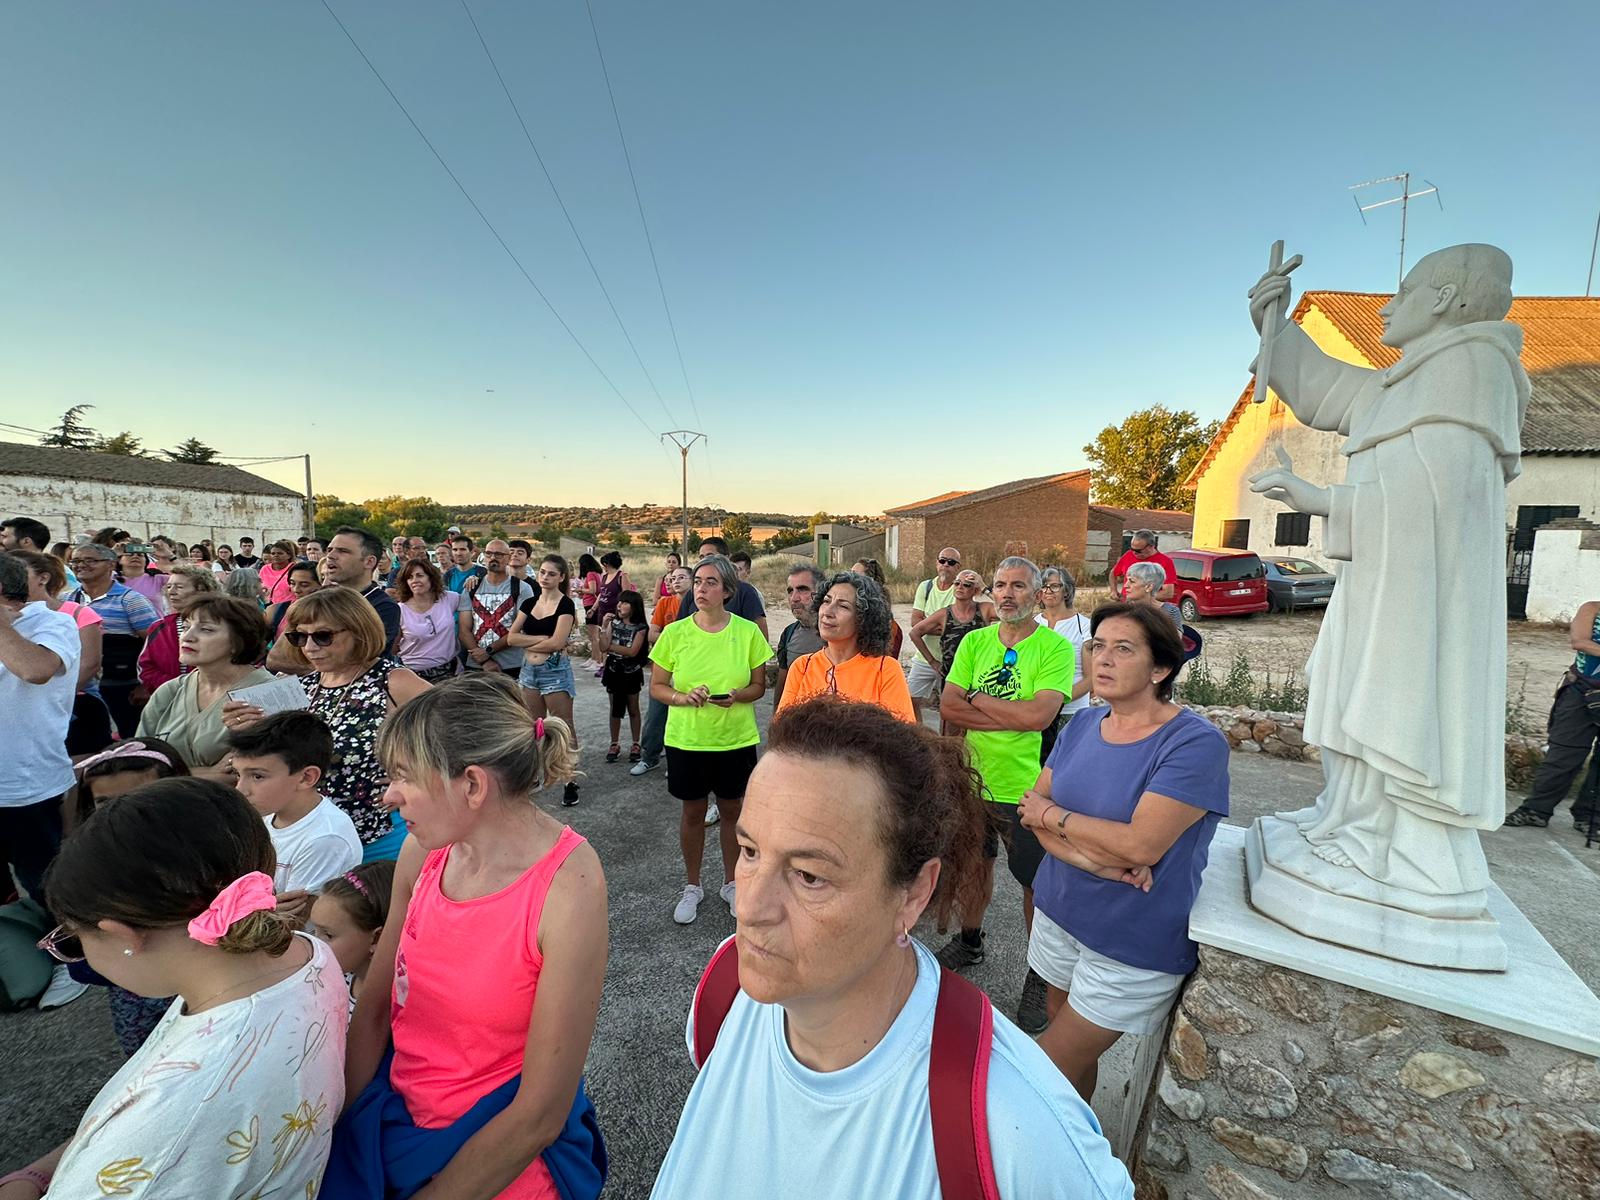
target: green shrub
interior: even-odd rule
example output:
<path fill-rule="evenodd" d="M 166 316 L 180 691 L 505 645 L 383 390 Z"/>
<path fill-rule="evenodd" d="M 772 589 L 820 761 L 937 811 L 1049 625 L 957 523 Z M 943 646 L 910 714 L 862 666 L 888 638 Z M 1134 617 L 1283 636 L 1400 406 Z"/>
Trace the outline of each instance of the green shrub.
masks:
<path fill-rule="evenodd" d="M 1303 712 L 1307 701 L 1307 689 L 1293 670 L 1276 681 L 1270 671 L 1259 681 L 1251 671 L 1248 656 L 1235 651 L 1226 674 L 1219 681 L 1203 655 L 1186 665 L 1176 690 L 1179 701 L 1204 707 L 1217 706 L 1241 706 L 1264 711 Z"/>

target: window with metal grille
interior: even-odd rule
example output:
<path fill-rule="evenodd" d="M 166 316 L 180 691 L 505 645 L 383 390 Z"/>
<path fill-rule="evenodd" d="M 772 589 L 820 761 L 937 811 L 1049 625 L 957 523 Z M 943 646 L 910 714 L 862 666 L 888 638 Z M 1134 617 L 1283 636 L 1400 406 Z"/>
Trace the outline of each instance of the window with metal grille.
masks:
<path fill-rule="evenodd" d="M 1297 512 L 1286 512 L 1277 514 L 1276 525 L 1275 544 L 1281 546 L 1303 546 L 1309 544 L 1311 515 Z"/>

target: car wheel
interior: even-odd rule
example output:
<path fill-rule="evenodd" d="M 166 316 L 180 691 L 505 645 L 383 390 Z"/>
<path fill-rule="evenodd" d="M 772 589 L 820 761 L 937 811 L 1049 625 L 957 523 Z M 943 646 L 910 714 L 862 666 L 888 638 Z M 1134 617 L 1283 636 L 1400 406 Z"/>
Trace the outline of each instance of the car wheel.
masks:
<path fill-rule="evenodd" d="M 1183 618 L 1186 622 L 1193 623 L 1200 619 L 1200 611 L 1193 597 L 1185 596 L 1179 606 Z"/>

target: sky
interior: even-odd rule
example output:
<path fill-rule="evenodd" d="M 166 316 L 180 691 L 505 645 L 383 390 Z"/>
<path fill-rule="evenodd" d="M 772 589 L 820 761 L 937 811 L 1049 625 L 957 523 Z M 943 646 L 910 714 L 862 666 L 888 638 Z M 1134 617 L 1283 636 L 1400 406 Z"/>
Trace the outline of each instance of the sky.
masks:
<path fill-rule="evenodd" d="M 492 0 L 327 0 L 472 199 L 464 197 L 319 1 L 0 3 L 0 230 L 0 421 L 37 429 L 77 402 L 102 434 L 128 429 L 160 448 L 194 435 L 229 456 L 312 455 L 315 490 L 354 500 L 399 493 L 459 504 L 677 503 L 681 459 L 658 435 L 685 427 L 709 436 L 690 453 L 689 502 L 752 511 L 871 513 L 946 491 L 1079 468 L 1098 429 L 1154 402 L 1219 418 L 1239 395 L 1256 345 L 1244 298 L 1279 236 L 1305 257 L 1299 287 L 1381 291 L 1397 277 L 1398 209 L 1360 216 L 1348 184 L 1409 170 L 1442 190 L 1411 205 L 1408 260 L 1457 241 L 1493 241 L 1513 255 L 1518 294 L 1582 294 L 1600 203 L 1600 131 L 1592 107 L 1600 13 L 1591 0 L 1545 3 L 1119 4 L 707 0 L 592 0 L 592 11 L 677 336 L 674 346 L 585 4 Z M 475 20 L 644 366 L 633 357 L 470 22 Z M 251 468 L 299 488 L 301 464 Z"/>

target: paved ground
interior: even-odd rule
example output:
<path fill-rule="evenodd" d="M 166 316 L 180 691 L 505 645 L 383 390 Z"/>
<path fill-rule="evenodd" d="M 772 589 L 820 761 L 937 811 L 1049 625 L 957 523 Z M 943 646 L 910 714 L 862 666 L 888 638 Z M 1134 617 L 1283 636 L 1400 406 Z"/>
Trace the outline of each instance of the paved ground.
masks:
<path fill-rule="evenodd" d="M 693 1076 L 683 1046 L 683 1017 L 699 971 L 718 942 L 733 931 L 731 918 L 721 901 L 707 899 L 695 926 L 674 926 L 669 913 L 681 886 L 675 808 L 659 771 L 638 780 L 628 777 L 626 763 L 609 766 L 597 760 L 604 741 L 604 698 L 596 680 L 580 680 L 579 725 L 588 745 L 595 748 L 579 808 L 555 811 L 595 844 L 607 872 L 611 897 L 611 967 L 587 1075 L 614 1160 L 608 1195 L 626 1200 L 645 1196 L 674 1129 Z M 11 1169 L 67 1136 L 88 1100 L 120 1063 L 103 995 L 93 992 L 61 1011 L 0 1016 L 0 1172 Z M 1600 908 L 1600 851 L 1585 851 L 1563 812 L 1549 830 L 1500 830 L 1484 838 L 1496 879 L 1592 989 L 1600 989 L 1600 945 L 1593 916 Z M 1237 754 L 1232 758 L 1234 819 L 1241 824 L 1266 811 L 1300 805 L 1314 798 L 1321 779 L 1314 767 Z M 1025 967 L 1019 890 L 1002 870 L 989 920 L 991 957 L 973 976 L 1006 1012 L 1013 1012 Z M 1130 1047 L 1118 1046 L 1107 1061 L 1094 1105 L 1104 1121 L 1116 1121 Z M 707 877 L 717 871 L 714 849 L 708 852 Z"/>

